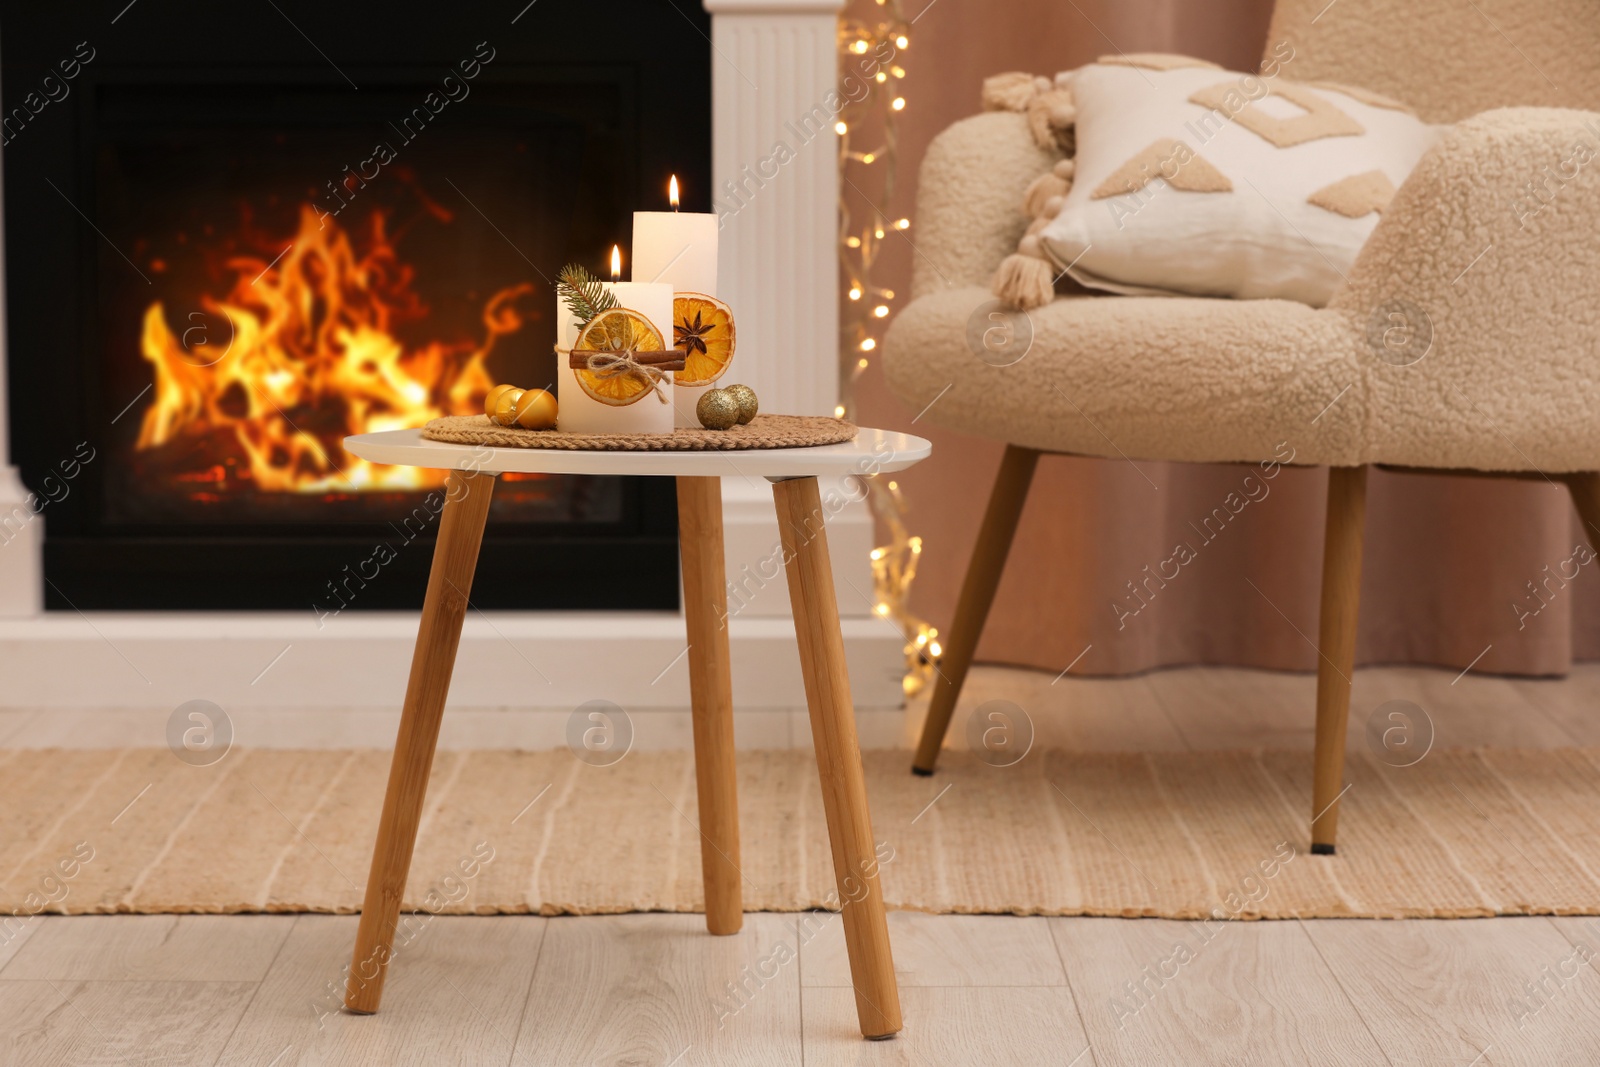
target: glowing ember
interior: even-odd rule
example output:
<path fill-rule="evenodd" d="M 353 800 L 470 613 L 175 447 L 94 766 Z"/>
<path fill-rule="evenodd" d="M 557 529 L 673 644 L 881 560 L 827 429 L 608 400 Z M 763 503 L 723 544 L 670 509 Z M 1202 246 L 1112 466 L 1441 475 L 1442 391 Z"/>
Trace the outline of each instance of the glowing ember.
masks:
<path fill-rule="evenodd" d="M 154 449 L 184 435 L 232 431 L 247 460 L 257 490 L 320 493 L 332 491 L 423 488 L 442 483 L 442 472 L 370 464 L 344 452 L 339 441 L 346 434 L 415 427 L 443 414 L 474 412 L 492 383 L 483 365 L 499 337 L 519 330 L 525 321 L 514 301 L 534 289 L 527 282 L 498 291 L 484 307 L 485 339 L 481 345 L 432 341 L 409 352 L 392 330 L 398 321 L 424 313 L 410 286 L 415 272 L 401 260 L 385 232 L 383 215 L 373 213 L 367 251 L 358 257 L 347 234 L 328 218 L 320 222 L 310 207 L 301 207 L 299 231 L 277 261 L 243 255 L 227 261 L 236 278 L 225 298 L 201 297 L 204 316 L 227 327 L 202 331 L 198 343 L 188 344 L 195 327 L 175 336 L 159 300 L 145 312 L 140 351 L 154 369 L 154 399 L 144 416 L 136 449 Z"/>

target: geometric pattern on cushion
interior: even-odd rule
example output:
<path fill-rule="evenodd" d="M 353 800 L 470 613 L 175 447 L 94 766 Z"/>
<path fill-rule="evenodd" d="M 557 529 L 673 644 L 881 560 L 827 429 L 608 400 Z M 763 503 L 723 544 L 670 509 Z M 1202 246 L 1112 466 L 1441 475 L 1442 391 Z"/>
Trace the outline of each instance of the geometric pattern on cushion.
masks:
<path fill-rule="evenodd" d="M 1381 212 L 1394 197 L 1396 190 L 1389 178 L 1377 169 L 1342 179 L 1313 192 L 1307 199 L 1308 203 L 1350 218 L 1358 218 L 1370 213 Z"/>
<path fill-rule="evenodd" d="M 1285 99 L 1301 109 L 1302 113 L 1291 117 L 1269 115 L 1257 101 L 1252 101 L 1245 84 L 1220 83 L 1198 90 L 1189 97 L 1190 102 L 1219 111 L 1226 117 L 1280 148 L 1286 148 L 1325 137 L 1362 135 L 1364 128 L 1325 97 L 1287 82 L 1273 85 L 1269 98 Z M 1242 107 L 1237 101 L 1245 101 Z"/>
<path fill-rule="evenodd" d="M 1231 181 L 1181 140 L 1164 138 L 1155 141 L 1129 159 L 1103 181 L 1093 192 L 1092 200 L 1138 192 L 1155 179 L 1160 178 L 1173 188 L 1195 192 L 1228 192 L 1234 190 Z"/>

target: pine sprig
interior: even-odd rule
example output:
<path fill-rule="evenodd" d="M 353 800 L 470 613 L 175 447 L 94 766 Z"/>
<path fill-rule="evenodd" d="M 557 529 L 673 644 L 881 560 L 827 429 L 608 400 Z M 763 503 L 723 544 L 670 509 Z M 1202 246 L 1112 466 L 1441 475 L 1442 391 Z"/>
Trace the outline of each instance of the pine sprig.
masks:
<path fill-rule="evenodd" d="M 578 321 L 580 328 L 602 312 L 617 307 L 618 302 L 614 294 L 605 288 L 602 282 L 589 273 L 581 264 L 568 264 L 558 273 L 557 284 L 558 294 Z"/>

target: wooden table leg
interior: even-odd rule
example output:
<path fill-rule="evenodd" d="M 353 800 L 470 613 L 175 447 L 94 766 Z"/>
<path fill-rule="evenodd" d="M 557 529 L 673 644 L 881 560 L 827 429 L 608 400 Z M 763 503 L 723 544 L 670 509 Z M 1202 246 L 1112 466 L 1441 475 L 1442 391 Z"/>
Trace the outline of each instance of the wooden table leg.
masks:
<path fill-rule="evenodd" d="M 902 1021 L 858 741 L 818 484 L 813 476 L 774 482 L 774 493 L 803 675 L 808 703 L 860 1027 L 867 1038 L 887 1037 L 901 1030 Z"/>
<path fill-rule="evenodd" d="M 446 495 L 413 659 L 345 995 L 345 1007 L 353 1013 L 370 1014 L 378 1010 L 446 700 L 496 475 L 453 470 L 447 480 Z"/>
<path fill-rule="evenodd" d="M 742 898 L 739 831 L 720 478 L 714 477 L 680 477 L 676 478 L 691 694 L 702 868 L 708 931 L 717 935 L 735 934 L 742 928 Z"/>

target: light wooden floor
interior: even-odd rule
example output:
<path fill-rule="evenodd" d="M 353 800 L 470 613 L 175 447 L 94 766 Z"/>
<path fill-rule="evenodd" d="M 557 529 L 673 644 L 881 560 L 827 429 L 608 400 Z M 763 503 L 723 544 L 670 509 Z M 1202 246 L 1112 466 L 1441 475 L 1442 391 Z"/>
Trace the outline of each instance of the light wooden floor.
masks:
<path fill-rule="evenodd" d="M 866 1044 L 857 1035 L 839 921 L 830 915 L 750 915 L 740 936 L 710 938 L 699 916 L 434 917 L 398 956 L 379 1016 L 349 1017 L 336 1010 L 356 919 L 324 916 L 134 916 L 42 918 L 0 929 L 0 1064 L 226 1064 L 539 1065 L 842 1064 L 1261 1065 L 1324 1064 L 1556 1065 L 1600 1063 L 1600 982 L 1589 965 L 1600 952 L 1600 918 L 1382 922 L 1329 920 L 1215 925 L 1139 920 L 892 914 L 890 920 L 907 1028 L 897 1040 Z M 1208 668 L 1100 682 L 986 668 L 974 674 L 968 706 L 1001 697 L 1026 708 L 1044 745 L 1086 749 L 1203 749 L 1260 745 L 1310 748 L 1310 678 Z M 1409 669 L 1362 670 L 1356 679 L 1351 744 L 1365 744 L 1365 718 L 1387 699 L 1411 699 L 1429 714 L 1438 744 L 1537 747 L 1600 743 L 1600 668 L 1584 667 L 1564 681 L 1518 681 Z M 142 713 L 0 715 L 0 744 L 159 745 Z M 308 719 L 264 717 L 279 745 L 366 743 Z M 525 742 L 510 711 L 461 713 L 475 744 Z M 874 744 L 895 745 L 916 725 L 914 712 L 869 724 Z M 804 731 L 784 729 L 788 743 L 805 744 Z M 379 720 L 355 730 L 382 733 Z"/>

